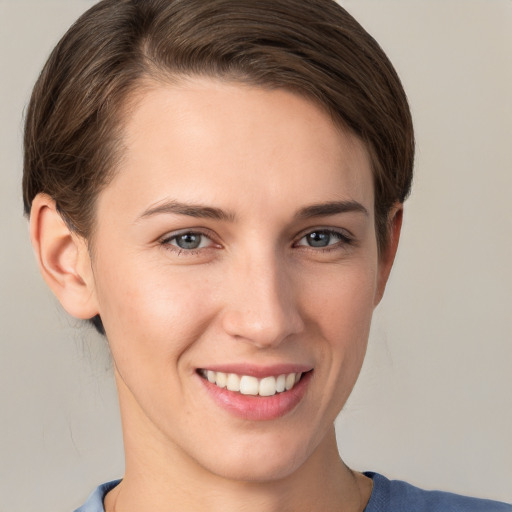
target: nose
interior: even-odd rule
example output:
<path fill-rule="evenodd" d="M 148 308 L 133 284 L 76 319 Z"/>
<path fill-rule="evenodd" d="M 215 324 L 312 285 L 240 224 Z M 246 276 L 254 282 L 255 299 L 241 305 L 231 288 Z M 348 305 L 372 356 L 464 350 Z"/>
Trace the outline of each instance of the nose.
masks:
<path fill-rule="evenodd" d="M 227 276 L 226 287 L 227 300 L 223 313 L 222 323 L 225 332 L 231 336 L 245 342 L 251 343 L 259 348 L 271 348 L 275 347 L 288 338 L 301 332 L 304 328 L 304 323 L 298 307 L 298 297 L 294 290 L 293 272 L 286 269 L 284 263 L 275 257 L 258 260 L 246 260 Z"/>

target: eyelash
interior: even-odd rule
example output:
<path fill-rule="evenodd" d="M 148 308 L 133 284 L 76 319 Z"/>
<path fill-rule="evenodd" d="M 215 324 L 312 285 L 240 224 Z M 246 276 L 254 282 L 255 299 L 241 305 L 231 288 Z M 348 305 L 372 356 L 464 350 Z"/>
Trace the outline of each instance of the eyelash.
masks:
<path fill-rule="evenodd" d="M 311 229 L 302 235 L 294 245 L 296 246 L 303 247 L 307 250 L 312 250 L 316 252 L 321 252 L 326 253 L 355 245 L 355 239 L 343 230 L 337 230 L 326 228 L 319 228 L 317 229 Z M 324 247 L 315 247 L 305 244 L 298 245 L 299 242 L 308 236 L 316 233 L 337 238 L 337 242 L 328 245 Z"/>
<path fill-rule="evenodd" d="M 166 236 L 159 241 L 159 244 L 167 250 L 173 251 L 179 256 L 191 256 L 199 254 L 202 251 L 213 248 L 214 246 L 210 245 L 207 247 L 199 247 L 195 249 L 185 249 L 171 243 L 171 242 L 176 240 L 180 237 L 187 236 L 197 236 L 202 237 L 201 244 L 204 238 L 210 240 L 210 243 L 215 244 L 212 236 L 200 231 L 186 230 Z"/>
<path fill-rule="evenodd" d="M 355 240 L 344 231 L 325 228 L 319 228 L 317 229 L 311 229 L 301 235 L 293 245 L 295 247 L 299 247 L 317 252 L 325 253 L 355 245 Z M 191 231 L 183 231 L 166 236 L 159 241 L 159 244 L 167 250 L 173 251 L 179 256 L 193 256 L 201 253 L 202 251 L 214 248 L 215 243 L 212 236 L 203 232 L 190 230 Z M 185 249 L 171 243 L 183 236 L 198 236 L 210 240 L 210 245 L 206 247 L 199 247 L 195 249 Z M 305 244 L 298 244 L 302 240 L 313 233 L 325 235 L 337 238 L 337 242 L 328 245 L 324 247 L 316 247 Z"/>

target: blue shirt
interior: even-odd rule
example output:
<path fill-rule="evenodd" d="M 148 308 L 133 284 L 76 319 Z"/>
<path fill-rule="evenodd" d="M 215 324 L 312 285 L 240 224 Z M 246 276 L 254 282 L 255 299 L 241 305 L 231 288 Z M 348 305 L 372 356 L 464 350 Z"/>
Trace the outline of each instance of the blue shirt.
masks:
<path fill-rule="evenodd" d="M 489 500 L 477 499 L 439 491 L 424 491 L 405 482 L 396 480 L 392 481 L 377 473 L 368 472 L 364 474 L 373 479 L 373 488 L 371 496 L 364 512 L 512 512 L 512 505 Z M 117 480 L 99 486 L 90 496 L 85 504 L 74 512 L 104 512 L 103 500 L 106 494 L 121 481 Z"/>

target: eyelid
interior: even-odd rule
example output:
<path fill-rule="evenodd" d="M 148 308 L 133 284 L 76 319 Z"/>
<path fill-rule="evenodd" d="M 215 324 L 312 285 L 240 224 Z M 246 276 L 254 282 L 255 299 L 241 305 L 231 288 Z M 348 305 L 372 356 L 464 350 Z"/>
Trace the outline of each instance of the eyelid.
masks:
<path fill-rule="evenodd" d="M 335 227 L 327 226 L 317 226 L 308 228 L 300 232 L 295 239 L 296 242 L 308 235 L 315 232 L 320 232 L 327 233 L 339 236 L 344 239 L 349 240 L 355 240 L 355 236 L 348 230 L 344 228 Z"/>
<path fill-rule="evenodd" d="M 157 243 L 164 248 L 168 250 L 173 251 L 179 254 L 194 255 L 201 251 L 204 251 L 213 248 L 218 248 L 221 244 L 216 239 L 218 238 L 210 229 L 198 227 L 200 228 L 185 228 L 174 231 L 171 231 L 162 236 L 157 239 Z M 208 246 L 195 249 L 184 249 L 169 242 L 184 234 L 190 234 L 199 235 L 206 238 L 211 242 Z"/>
<path fill-rule="evenodd" d="M 198 227 L 185 228 L 169 232 L 157 239 L 157 243 L 164 248 L 179 254 L 192 255 L 214 248 L 220 248 L 221 244 L 218 240 L 217 235 L 208 228 Z M 319 226 L 306 229 L 299 233 L 293 242 L 293 246 L 299 247 L 318 252 L 331 250 L 345 246 L 354 245 L 356 241 L 355 237 L 346 228 Z M 202 247 L 195 249 L 184 249 L 170 242 L 180 236 L 186 234 L 194 234 L 207 238 L 210 242 L 207 247 Z M 320 232 L 330 234 L 339 238 L 337 242 L 328 245 L 324 247 L 315 247 L 304 244 L 299 244 L 300 241 L 308 235 L 315 232 Z"/>
<path fill-rule="evenodd" d="M 355 237 L 347 230 L 342 228 L 324 227 L 313 227 L 303 231 L 297 237 L 293 245 L 299 247 L 315 251 L 327 251 L 352 245 L 354 245 L 356 241 Z M 299 244 L 300 241 L 310 234 L 316 232 L 326 233 L 338 237 L 339 239 L 336 243 L 330 244 L 324 247 L 315 247 L 304 244 Z"/>

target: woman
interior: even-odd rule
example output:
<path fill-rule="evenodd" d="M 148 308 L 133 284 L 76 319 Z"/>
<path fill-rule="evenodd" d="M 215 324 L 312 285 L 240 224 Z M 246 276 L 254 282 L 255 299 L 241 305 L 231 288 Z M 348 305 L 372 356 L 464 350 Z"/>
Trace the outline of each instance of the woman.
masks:
<path fill-rule="evenodd" d="M 378 45 L 342 8 L 329 1 L 106 1 L 93 6 L 69 31 L 52 54 L 34 90 L 26 121 L 24 195 L 26 212 L 30 214 L 31 236 L 43 277 L 70 315 L 89 320 L 107 337 L 113 358 L 122 416 L 126 459 L 125 478 L 99 487 L 80 511 L 183 510 L 211 509 L 244 510 L 511 510 L 507 505 L 441 493 L 428 493 L 372 473 L 362 474 L 349 470 L 337 453 L 333 422 L 351 392 L 363 361 L 372 313 L 382 296 L 398 244 L 404 201 L 410 189 L 414 148 L 411 119 L 405 95 L 394 70 Z"/>

